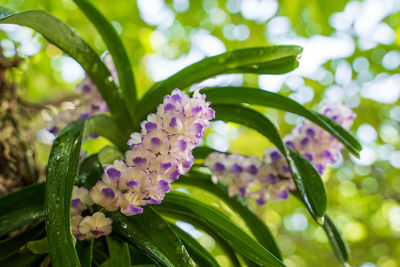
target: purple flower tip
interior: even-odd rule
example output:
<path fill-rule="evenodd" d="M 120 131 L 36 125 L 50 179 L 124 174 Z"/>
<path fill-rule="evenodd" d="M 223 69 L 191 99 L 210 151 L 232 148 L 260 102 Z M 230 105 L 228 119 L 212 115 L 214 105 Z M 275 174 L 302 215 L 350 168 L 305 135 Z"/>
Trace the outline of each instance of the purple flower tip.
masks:
<path fill-rule="evenodd" d="M 130 180 L 132 181 L 128 181 L 126 184 L 127 186 L 133 189 L 138 187 L 140 184 L 140 182 L 138 181 Z"/>
<path fill-rule="evenodd" d="M 170 176 L 171 182 L 172 182 L 178 179 L 180 175 L 180 174 L 178 170 L 176 170 L 170 174 Z"/>
<path fill-rule="evenodd" d="M 250 174 L 255 175 L 258 173 L 258 169 L 254 164 L 250 166 L 249 165 L 248 171 Z"/>
<path fill-rule="evenodd" d="M 289 173 L 290 171 L 289 167 L 287 166 L 283 166 L 282 169 L 284 173 Z"/>
<path fill-rule="evenodd" d="M 293 148 L 294 148 L 294 143 L 291 141 L 286 141 L 285 144 L 290 147 Z"/>
<path fill-rule="evenodd" d="M 111 189 L 113 188 L 103 188 L 101 192 L 104 197 L 112 199 L 115 197 L 115 194 L 113 190 Z"/>
<path fill-rule="evenodd" d="M 275 151 L 271 153 L 271 157 L 273 160 L 277 160 L 281 159 L 281 156 L 279 152 L 277 151 Z"/>
<path fill-rule="evenodd" d="M 90 86 L 86 85 L 85 84 L 82 88 L 84 92 L 89 93 L 91 90 Z"/>
<path fill-rule="evenodd" d="M 160 200 L 150 199 L 150 203 L 149 201 L 150 204 L 155 204 L 156 205 L 161 204 L 161 201 Z"/>
<path fill-rule="evenodd" d="M 175 102 L 181 102 L 182 99 L 180 95 L 176 94 L 172 95 L 172 100 Z"/>
<path fill-rule="evenodd" d="M 91 234 L 95 235 L 96 236 L 104 234 L 104 231 L 100 229 L 96 228 L 97 229 L 92 229 L 90 230 Z"/>
<path fill-rule="evenodd" d="M 220 162 L 216 162 L 214 165 L 214 169 L 218 172 L 220 172 L 225 171 L 226 167 L 221 163 Z"/>
<path fill-rule="evenodd" d="M 172 167 L 172 163 L 171 162 L 167 162 L 165 163 L 160 163 L 161 170 L 162 169 L 166 170 Z"/>
<path fill-rule="evenodd" d="M 118 179 L 120 177 L 121 173 L 121 172 L 114 168 L 108 168 L 107 171 L 107 175 L 112 179 Z"/>
<path fill-rule="evenodd" d="M 87 119 L 91 116 L 90 115 L 89 113 L 84 113 L 80 115 L 80 119 L 83 120 Z"/>
<path fill-rule="evenodd" d="M 175 128 L 177 126 L 177 122 L 178 118 L 176 117 L 172 117 L 170 121 L 169 125 L 171 128 Z"/>
<path fill-rule="evenodd" d="M 322 174 L 324 170 L 324 166 L 321 164 L 317 164 L 316 168 L 319 174 Z"/>
<path fill-rule="evenodd" d="M 170 184 L 166 181 L 164 180 L 160 180 L 158 183 L 159 188 L 165 193 L 170 191 L 171 189 Z"/>
<path fill-rule="evenodd" d="M 332 157 L 332 153 L 328 150 L 324 150 L 322 154 L 322 157 L 328 159 L 332 160 L 333 158 Z"/>
<path fill-rule="evenodd" d="M 152 137 L 151 140 L 151 144 L 155 146 L 161 146 L 162 144 L 162 142 L 160 138 L 156 137 Z"/>
<path fill-rule="evenodd" d="M 135 165 L 140 165 L 138 166 L 143 165 L 146 163 L 146 160 L 147 162 L 146 158 L 138 157 L 137 157 L 132 160 Z"/>
<path fill-rule="evenodd" d="M 246 192 L 246 188 L 244 187 L 240 187 L 239 190 L 239 195 L 240 197 L 244 197 Z"/>
<path fill-rule="evenodd" d="M 314 160 L 313 159 L 313 155 L 309 153 L 305 153 L 304 156 L 306 158 L 310 161 Z"/>
<path fill-rule="evenodd" d="M 239 165 L 235 163 L 232 167 L 233 172 L 237 173 L 241 173 L 243 170 L 243 168 Z"/>
<path fill-rule="evenodd" d="M 306 137 L 301 140 L 301 145 L 305 146 L 306 145 L 310 142 L 310 138 L 308 137 Z"/>
<path fill-rule="evenodd" d="M 165 105 L 164 108 L 164 112 L 167 112 L 171 110 L 175 110 L 176 108 L 173 104 L 169 103 Z"/>
<path fill-rule="evenodd" d="M 91 106 L 92 110 L 95 110 L 96 111 L 100 109 L 100 106 L 92 104 Z"/>
<path fill-rule="evenodd" d="M 195 123 L 193 126 L 195 131 L 195 137 L 198 138 L 202 138 L 203 133 L 203 129 L 204 129 L 203 125 L 199 123 Z"/>
<path fill-rule="evenodd" d="M 202 111 L 202 106 L 196 106 L 191 109 L 191 110 L 193 114 L 197 114 Z"/>
<path fill-rule="evenodd" d="M 261 198 L 260 198 L 256 200 L 257 205 L 261 206 L 266 204 L 267 202 L 265 199 Z"/>
<path fill-rule="evenodd" d="M 137 214 L 141 214 L 143 212 L 143 208 L 137 207 L 133 204 L 130 204 L 128 208 L 129 212 L 133 215 Z"/>
<path fill-rule="evenodd" d="M 315 134 L 315 130 L 311 128 L 307 128 L 306 132 L 308 136 L 313 137 Z"/>
<path fill-rule="evenodd" d="M 53 126 L 49 131 L 50 133 L 55 134 L 59 131 L 59 128 L 55 126 Z"/>
<path fill-rule="evenodd" d="M 152 122 L 146 122 L 145 124 L 145 128 L 147 132 L 149 132 L 153 130 L 157 129 L 157 124 Z"/>
<path fill-rule="evenodd" d="M 193 160 L 185 160 L 187 161 L 183 161 L 182 166 L 187 169 L 191 167 L 193 164 Z"/>
<path fill-rule="evenodd" d="M 289 196 L 289 192 L 286 190 L 282 190 L 284 191 L 281 191 L 279 195 L 279 199 L 283 200 L 288 198 Z"/>
<path fill-rule="evenodd" d="M 81 202 L 79 198 L 74 198 L 76 199 L 72 199 L 71 202 L 71 206 L 75 208 L 81 203 Z"/>
<path fill-rule="evenodd" d="M 278 178 L 277 176 L 273 174 L 269 174 L 267 177 L 268 182 L 272 184 L 274 184 L 278 182 Z"/>
<path fill-rule="evenodd" d="M 187 142 L 183 140 L 179 140 L 178 142 L 178 146 L 181 152 L 185 151 L 187 147 Z"/>

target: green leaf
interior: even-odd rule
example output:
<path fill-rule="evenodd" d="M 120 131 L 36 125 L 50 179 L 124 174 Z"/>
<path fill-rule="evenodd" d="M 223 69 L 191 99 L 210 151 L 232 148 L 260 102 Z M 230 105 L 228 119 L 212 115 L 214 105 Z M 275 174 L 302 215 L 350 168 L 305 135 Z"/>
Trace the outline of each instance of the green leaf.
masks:
<path fill-rule="evenodd" d="M 94 154 L 84 159 L 79 168 L 79 173 L 78 178 L 77 185 L 87 187 L 85 188 L 89 189 L 94 186 L 99 179 L 101 179 L 101 176 L 103 172 L 103 169 L 98 159 L 98 154 Z"/>
<path fill-rule="evenodd" d="M 14 266 L 23 267 L 35 267 L 40 266 L 40 262 L 41 262 L 44 256 L 31 253 L 32 252 L 28 252 L 22 253 L 16 252 L 0 260 L 0 266 L 11 267 L 16 267 Z"/>
<path fill-rule="evenodd" d="M 44 216 L 44 184 L 42 183 L 26 187 L 0 198 L 0 236 L 4 235 L 23 226 L 28 223 L 43 216 Z"/>
<path fill-rule="evenodd" d="M 182 176 L 175 183 L 198 187 L 204 189 L 220 198 L 236 212 L 240 215 L 256 238 L 258 242 L 262 245 L 276 257 L 280 260 L 282 260 L 282 256 L 273 236 L 266 224 L 256 215 L 250 209 L 250 207 L 244 200 L 237 197 L 230 197 L 226 186 L 220 183 L 214 184 L 211 180 L 210 175 L 194 171 L 190 171 L 186 176 Z"/>
<path fill-rule="evenodd" d="M 260 113 L 251 109 L 240 105 L 218 104 L 213 104 L 212 106 L 216 113 L 216 119 L 220 119 L 226 121 L 236 122 L 254 129 L 269 139 L 285 157 L 297 188 L 311 214 L 318 223 L 323 223 L 321 218 L 325 214 L 327 207 L 327 198 L 325 188 L 322 180 L 318 173 L 309 161 L 295 151 L 291 149 L 289 155 L 281 139 L 277 130 L 271 121 Z"/>
<path fill-rule="evenodd" d="M 346 264 L 349 259 L 350 251 L 348 246 L 339 228 L 335 225 L 333 221 L 327 213 L 325 217 L 323 228 L 327 236 L 332 249 L 334 252 L 336 256 L 342 264 L 343 266 L 347 266 Z"/>
<path fill-rule="evenodd" d="M 218 267 L 220 266 L 213 256 L 203 247 L 199 244 L 197 240 L 174 224 L 170 223 L 171 228 L 176 232 L 188 251 L 191 256 L 199 266 L 203 266 Z"/>
<path fill-rule="evenodd" d="M 90 240 L 77 240 L 76 245 L 76 250 L 82 267 L 91 267 L 92 256 L 93 248 L 93 244 L 94 240 L 92 239 Z"/>
<path fill-rule="evenodd" d="M 154 260 L 163 266 L 180 266 L 184 267 L 193 266 L 193 261 L 190 257 L 185 248 L 173 230 L 169 226 L 167 222 L 156 212 L 150 207 L 145 207 L 143 214 L 132 216 L 126 216 L 117 211 L 113 212 L 106 212 L 107 216 L 113 219 L 113 232 L 119 235 L 124 240 L 129 243 L 138 247 Z"/>
<path fill-rule="evenodd" d="M 163 97 L 171 92 L 175 88 L 183 89 L 193 84 L 214 76 L 221 74 L 234 73 L 268 73 L 272 74 L 285 73 L 295 69 L 298 65 L 297 59 L 303 48 L 294 45 L 288 46 L 276 45 L 278 46 L 259 47 L 249 48 L 231 51 L 215 56 L 206 58 L 185 68 L 167 79 L 155 84 L 143 97 L 136 111 L 137 118 L 141 120 L 149 113 L 155 110 L 157 105 L 162 102 Z"/>
<path fill-rule="evenodd" d="M 327 208 L 327 200 L 326 191 L 322 180 L 318 172 L 311 163 L 299 153 L 290 147 L 287 147 L 290 152 L 290 156 L 294 163 L 296 167 L 300 177 L 296 176 L 293 177 L 297 189 L 302 197 L 304 203 L 307 207 L 311 214 L 317 222 L 317 223 L 322 224 L 324 220 L 323 217 L 325 215 Z"/>
<path fill-rule="evenodd" d="M 44 227 L 44 223 L 38 223 L 38 224 L 15 236 L 14 237 L 3 240 L 0 241 L 0 260 L 11 254 L 16 251 L 21 247 L 28 242 L 36 239 L 42 236 L 45 231 Z"/>
<path fill-rule="evenodd" d="M 71 233 L 71 199 L 74 182 L 77 175 L 77 171 L 80 154 L 80 150 L 84 126 L 84 121 L 77 121 L 69 124 L 62 130 L 55 140 L 52 147 L 49 159 L 47 171 L 45 202 L 46 214 L 46 226 L 49 249 L 51 258 L 52 266 L 80 266 L 79 259 L 73 243 L 73 237 Z"/>
<path fill-rule="evenodd" d="M 47 239 L 45 236 L 43 239 L 31 241 L 26 244 L 26 248 L 30 250 L 32 253 L 41 255 L 42 254 L 46 254 L 49 252 Z"/>
<path fill-rule="evenodd" d="M 180 213 L 197 219 L 205 222 L 212 228 L 237 252 L 258 264 L 265 266 L 283 266 L 285 265 L 267 250 L 243 231 L 239 227 L 232 223 L 230 219 L 217 210 L 196 200 L 183 195 L 171 192 L 172 193 L 167 194 L 161 205 L 158 205 L 157 209 Z"/>
<path fill-rule="evenodd" d="M 126 143 L 127 139 L 118 127 L 116 123 L 113 119 L 108 116 L 104 114 L 98 114 L 100 115 L 95 115 L 86 120 L 84 134 L 94 134 L 102 136 L 106 138 L 116 145 L 122 151 L 126 151 L 129 147 Z"/>
<path fill-rule="evenodd" d="M 362 147 L 356 138 L 349 132 L 343 128 L 338 123 L 323 115 L 305 108 L 300 104 L 293 100 L 287 97 L 274 93 L 255 88 L 241 87 L 215 87 L 204 89 L 201 92 L 207 95 L 207 100 L 214 104 L 238 104 L 245 103 L 276 108 L 302 116 L 310 120 L 329 132 L 345 145 L 348 150 L 356 156 L 359 156 L 359 153 Z"/>
<path fill-rule="evenodd" d="M 118 238 L 110 236 L 106 236 L 107 244 L 109 255 L 108 266 L 130 267 L 131 266 L 131 262 L 128 244 Z"/>
<path fill-rule="evenodd" d="M 132 69 L 127 51 L 126 51 L 118 33 L 113 26 L 100 12 L 96 7 L 86 0 L 74 0 L 74 1 L 94 25 L 102 37 L 102 38 L 109 50 L 114 62 L 117 72 L 120 86 L 122 93 L 122 98 L 125 100 L 125 104 L 130 114 L 131 118 L 134 118 L 134 108 L 137 100 L 136 97 L 136 88 Z"/>
<path fill-rule="evenodd" d="M 124 154 L 121 153 L 117 148 L 110 146 L 105 146 L 99 151 L 98 155 L 98 159 L 101 165 L 110 164 L 111 164 L 116 160 L 118 159 L 123 160 L 124 158 Z"/>
<path fill-rule="evenodd" d="M 203 159 L 207 157 L 210 153 L 217 152 L 217 151 L 211 148 L 202 146 L 204 147 L 197 147 L 193 149 L 192 153 L 195 159 Z"/>
<path fill-rule="evenodd" d="M 128 112 L 121 97 L 119 96 L 118 89 L 115 84 L 109 77 L 112 77 L 108 69 L 95 52 L 80 36 L 65 23 L 51 15 L 43 11 L 37 10 L 30 10 L 17 13 L 0 6 L 0 24 L 16 24 L 34 29 L 40 33 L 48 40 L 60 49 L 76 60 L 83 68 L 96 86 L 109 107 L 111 114 L 117 119 L 117 124 L 123 129 L 125 134 L 129 134 L 132 126 Z"/>

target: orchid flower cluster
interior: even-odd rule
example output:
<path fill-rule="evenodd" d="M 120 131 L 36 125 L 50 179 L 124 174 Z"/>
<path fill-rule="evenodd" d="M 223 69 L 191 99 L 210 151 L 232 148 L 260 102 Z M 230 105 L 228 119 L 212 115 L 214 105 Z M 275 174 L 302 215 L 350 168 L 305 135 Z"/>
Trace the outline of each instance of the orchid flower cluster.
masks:
<path fill-rule="evenodd" d="M 109 235 L 112 230 L 112 219 L 106 217 L 104 213 L 100 212 L 96 212 L 91 216 L 87 216 L 83 217 L 82 214 L 85 210 L 90 209 L 93 203 L 89 196 L 89 191 L 84 187 L 80 187 L 74 186 L 72 194 L 71 209 L 71 230 L 76 239 L 81 240 L 96 238 L 105 235 Z"/>
<path fill-rule="evenodd" d="M 94 115 L 104 113 L 109 111 L 108 107 L 106 103 L 103 99 L 97 88 L 87 74 L 85 79 L 77 85 L 76 89 L 77 93 L 81 95 L 80 100 L 75 102 L 71 107 L 62 111 L 58 113 L 50 120 L 46 122 L 46 127 L 48 131 L 54 135 L 57 135 L 58 133 L 64 126 L 73 121 L 87 119 Z M 117 85 L 118 85 L 118 78 L 116 70 L 110 54 L 107 54 L 104 58 L 104 62 L 111 74 Z"/>
<path fill-rule="evenodd" d="M 170 184 L 189 171 L 193 163 L 192 149 L 196 147 L 203 137 L 204 131 L 210 124 L 215 115 L 214 109 L 209 108 L 210 103 L 205 101 L 205 96 L 196 91 L 191 98 L 177 88 L 171 94 L 164 97 L 164 103 L 158 106 L 156 114 L 149 114 L 146 121 L 141 122 L 141 133 L 132 133 L 128 144 L 131 148 L 125 154 L 125 161 L 117 160 L 112 164 L 104 166 L 104 173 L 101 180 L 90 190 L 90 200 L 110 211 L 120 210 L 124 214 L 128 216 L 143 213 L 143 206 L 150 204 L 160 204 L 164 197 L 171 189 Z"/>
<path fill-rule="evenodd" d="M 211 153 L 205 160 L 204 164 L 211 170 L 214 182 L 221 180 L 228 179 L 230 196 L 237 195 L 243 197 L 245 196 L 256 200 L 258 205 L 263 205 L 269 200 L 287 199 L 291 190 L 295 190 L 295 186 L 286 161 L 282 154 L 275 148 L 268 148 L 265 153 L 262 161 L 255 157 L 247 157 L 237 154 Z M 304 121 L 301 125 L 295 127 L 284 139 L 285 144 L 295 149 L 310 161 L 319 173 L 322 174 L 328 164 L 334 163 L 339 158 L 340 151 L 345 147 L 330 134 L 318 126 L 308 121 Z M 334 107 L 323 106 L 321 112 L 335 121 L 347 130 L 351 127 L 356 114 L 346 106 L 341 104 Z"/>

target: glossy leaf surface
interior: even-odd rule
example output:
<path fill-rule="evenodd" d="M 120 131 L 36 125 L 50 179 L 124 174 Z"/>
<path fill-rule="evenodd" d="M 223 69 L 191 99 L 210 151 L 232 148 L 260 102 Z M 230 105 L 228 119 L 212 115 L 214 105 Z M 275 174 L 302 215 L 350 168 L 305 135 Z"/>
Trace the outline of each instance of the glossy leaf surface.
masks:
<path fill-rule="evenodd" d="M 307 109 L 295 101 L 287 97 L 274 93 L 255 88 L 241 87 L 216 87 L 214 88 L 208 88 L 201 91 L 203 93 L 207 95 L 207 100 L 214 104 L 239 104 L 244 103 L 276 108 L 302 116 L 310 120 L 329 132 L 345 145 L 350 152 L 357 156 L 358 156 L 361 149 L 361 146 L 357 139 L 349 132 L 343 128 L 338 123 L 323 115 Z"/>
<path fill-rule="evenodd" d="M 45 189 L 43 183 L 26 187 L 0 198 L 0 236 L 8 233 L 34 220 L 44 216 L 44 195 Z"/>
<path fill-rule="evenodd" d="M 80 264 L 71 233 L 71 199 L 73 186 L 77 175 L 77 171 L 80 154 L 80 150 L 84 126 L 84 121 L 77 121 L 69 124 L 63 129 L 54 141 L 51 151 L 48 164 L 47 173 L 45 198 L 46 220 L 46 226 L 47 238 L 53 267 L 62 266 L 79 266 Z"/>
<path fill-rule="evenodd" d="M 215 56 L 206 58 L 183 69 L 165 80 L 155 84 L 143 97 L 137 111 L 138 119 L 143 119 L 149 113 L 155 110 L 157 105 L 162 102 L 163 97 L 171 92 L 174 88 L 184 89 L 188 86 L 219 74 L 236 73 L 271 73 L 275 74 L 288 72 L 294 69 L 298 66 L 297 58 L 302 51 L 301 47 L 293 45 L 283 46 L 278 44 L 277 46 L 259 47 L 249 48 L 231 51 Z"/>
<path fill-rule="evenodd" d="M 165 220 L 155 211 L 150 207 L 145 207 L 143 214 L 132 216 L 126 216 L 117 211 L 115 212 L 107 212 L 107 216 L 113 218 L 113 233 L 116 233 L 121 238 L 127 242 L 138 247 L 154 260 L 163 266 L 180 266 L 185 267 L 194 265 L 193 261 L 178 237 Z"/>
<path fill-rule="evenodd" d="M 122 97 L 129 112 L 131 117 L 134 116 L 133 112 L 136 102 L 136 90 L 134 78 L 128 54 L 117 31 L 111 23 L 100 12 L 96 7 L 86 0 L 74 0 L 74 1 L 94 25 L 102 37 L 102 38 L 109 50 L 116 68 L 119 82 L 122 93 Z"/>
<path fill-rule="evenodd" d="M 166 195 L 162 204 L 157 207 L 161 210 L 171 211 L 184 214 L 184 215 L 196 218 L 207 223 L 212 228 L 237 252 L 258 264 L 265 266 L 283 266 L 285 265 L 267 250 L 244 232 L 237 226 L 230 221 L 226 216 L 217 210 L 196 200 L 183 195 L 172 192 Z"/>

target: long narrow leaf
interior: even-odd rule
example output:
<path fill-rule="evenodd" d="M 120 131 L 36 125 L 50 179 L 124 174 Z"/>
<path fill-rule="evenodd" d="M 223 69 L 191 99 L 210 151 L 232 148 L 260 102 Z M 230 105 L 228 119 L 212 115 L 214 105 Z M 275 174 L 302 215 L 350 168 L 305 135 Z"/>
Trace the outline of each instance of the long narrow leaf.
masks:
<path fill-rule="evenodd" d="M 102 96 L 106 102 L 112 114 L 116 119 L 120 127 L 128 134 L 132 126 L 127 110 L 123 102 L 118 93 L 118 89 L 110 77 L 112 77 L 108 69 L 95 52 L 80 36 L 65 23 L 51 15 L 43 11 L 37 10 L 30 10 L 17 13 L 0 6 L 0 24 L 16 24 L 32 28 L 40 33 L 47 39 L 56 46 L 76 60 L 83 68 L 90 77 L 99 90 Z"/>
<path fill-rule="evenodd" d="M 342 234 L 339 229 L 334 223 L 333 221 L 328 214 L 327 215 L 326 213 L 323 227 L 325 232 L 327 236 L 332 249 L 334 252 L 336 256 L 342 264 L 344 266 L 346 266 L 347 261 L 349 260 L 350 251 L 346 242 Z"/>
<path fill-rule="evenodd" d="M 191 256 L 196 262 L 198 266 L 211 267 L 218 267 L 220 266 L 213 256 L 203 247 L 199 244 L 197 240 L 174 224 L 171 223 L 170 225 L 173 230 L 177 233 L 179 237 L 185 245 L 186 248 Z"/>
<path fill-rule="evenodd" d="M 128 145 L 126 144 L 127 138 L 123 134 L 119 128 L 114 120 L 108 116 L 104 114 L 98 114 L 100 115 L 95 115 L 86 120 L 85 127 L 85 134 L 93 134 L 102 136 L 106 138 L 116 145 L 122 151 L 128 150 Z"/>
<path fill-rule="evenodd" d="M 81 142 L 83 133 L 84 125 L 84 121 L 77 121 L 69 124 L 63 129 L 54 141 L 48 162 L 45 199 L 46 217 L 46 226 L 47 236 L 52 264 L 53 267 L 64 266 L 78 266 L 80 265 L 78 256 L 74 246 L 73 239 L 70 228 L 71 220 L 71 201 L 72 191 L 77 171 L 80 153 Z"/>
<path fill-rule="evenodd" d="M 36 184 L 24 188 L 0 198 L 0 237 L 40 217 L 44 216 L 44 184 Z"/>
<path fill-rule="evenodd" d="M 235 73 L 260 73 L 269 74 L 285 73 L 295 69 L 298 65 L 297 58 L 302 51 L 302 47 L 291 45 L 293 46 L 274 46 L 250 48 L 231 51 L 215 56 L 206 58 L 185 68 L 167 79 L 154 85 L 144 96 L 138 106 L 137 115 L 138 119 L 143 119 L 149 113 L 155 110 L 156 106 L 162 101 L 163 96 L 167 95 L 175 88 L 183 89 L 195 83 L 220 74 Z"/>
<path fill-rule="evenodd" d="M 132 118 L 134 117 L 134 109 L 136 102 L 136 88 L 133 73 L 128 54 L 123 45 L 118 33 L 113 26 L 100 12 L 96 7 L 86 0 L 74 0 L 74 1 L 94 25 L 99 32 L 109 50 L 114 62 L 117 72 L 120 86 L 125 104 Z"/>
<path fill-rule="evenodd" d="M 217 232 L 226 242 L 230 244 L 235 251 L 258 264 L 265 266 L 284 266 L 284 264 L 267 250 L 243 231 L 239 227 L 232 223 L 230 219 L 217 210 L 194 199 L 173 192 L 166 195 L 162 204 L 157 207 L 161 210 L 165 210 L 184 214 L 188 216 L 194 217 L 205 222 Z"/>
<path fill-rule="evenodd" d="M 95 185 L 97 181 L 101 179 L 101 176 L 103 172 L 103 169 L 98 160 L 98 154 L 94 154 L 84 159 L 79 168 L 78 182 L 76 183 L 80 186 L 83 186 L 89 189 Z"/>
<path fill-rule="evenodd" d="M 327 198 L 325 188 L 322 180 L 318 173 L 309 161 L 295 151 L 291 150 L 291 153 L 289 154 L 282 141 L 276 128 L 270 120 L 258 112 L 249 108 L 240 105 L 218 104 L 213 104 L 212 106 L 216 112 L 216 118 L 219 119 L 238 123 L 254 129 L 269 139 L 278 149 L 282 153 L 286 159 L 297 188 L 303 198 L 306 205 L 314 219 L 321 224 L 323 215 L 325 214 L 327 207 Z"/>
<path fill-rule="evenodd" d="M 40 255 L 34 254 L 30 252 L 20 253 L 16 252 L 1 260 L 0 261 L 0 266 L 11 267 L 18 266 L 31 267 L 35 267 L 40 266 L 41 259 L 43 259 L 44 255 Z"/>
<path fill-rule="evenodd" d="M 131 262 L 128 244 L 118 238 L 110 236 L 106 237 L 109 255 L 108 266 L 113 267 L 113 266 L 124 267 L 129 267 L 131 266 Z"/>
<path fill-rule="evenodd" d="M 207 95 L 207 100 L 214 104 L 238 104 L 245 103 L 264 106 L 271 107 L 283 110 L 303 116 L 329 132 L 345 145 L 347 149 L 356 156 L 358 156 L 361 149 L 361 146 L 357 139 L 349 132 L 340 126 L 339 124 L 323 115 L 305 108 L 300 104 L 289 98 L 278 94 L 254 88 L 242 87 L 216 87 L 214 88 L 210 88 L 204 89 L 201 91 Z"/>
<path fill-rule="evenodd" d="M 249 205 L 237 197 L 229 197 L 227 187 L 220 183 L 214 184 L 211 180 L 210 175 L 193 171 L 192 171 L 187 174 L 176 181 L 176 183 L 198 187 L 204 189 L 220 198 L 227 204 L 236 212 L 240 215 L 256 238 L 258 242 L 271 252 L 274 256 L 280 260 L 282 260 L 281 254 L 279 249 L 272 234 L 266 224 L 257 216 L 251 211 Z"/>
<path fill-rule="evenodd" d="M 76 245 L 76 250 L 82 267 L 91 267 L 92 258 L 93 246 L 93 239 L 91 240 L 77 240 Z"/>
<path fill-rule="evenodd" d="M 11 238 L 3 240 L 0 241 L 0 260 L 11 254 L 16 251 L 26 243 L 30 241 L 34 240 L 42 236 L 45 230 L 44 227 L 44 223 L 39 223 L 34 226 L 19 234 Z"/>
<path fill-rule="evenodd" d="M 308 162 L 308 160 L 299 153 L 290 147 L 287 147 L 289 151 L 290 156 L 294 163 L 296 167 L 299 174 L 299 178 L 296 174 L 293 178 L 297 189 L 301 195 L 304 202 L 314 218 L 319 224 L 323 223 L 324 219 L 323 219 L 327 209 L 327 200 L 326 191 L 322 180 L 318 172 L 313 165 Z"/>
<path fill-rule="evenodd" d="M 113 232 L 119 235 L 124 240 L 138 247 L 154 260 L 163 266 L 179 266 L 186 267 L 193 266 L 194 263 L 183 245 L 175 233 L 161 216 L 150 207 L 146 207 L 142 214 L 134 216 L 126 216 L 117 211 L 115 212 L 107 212 L 107 216 L 113 218 Z"/>

